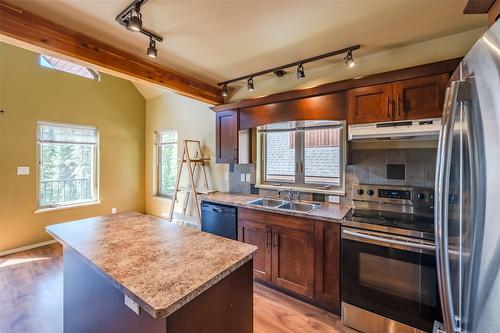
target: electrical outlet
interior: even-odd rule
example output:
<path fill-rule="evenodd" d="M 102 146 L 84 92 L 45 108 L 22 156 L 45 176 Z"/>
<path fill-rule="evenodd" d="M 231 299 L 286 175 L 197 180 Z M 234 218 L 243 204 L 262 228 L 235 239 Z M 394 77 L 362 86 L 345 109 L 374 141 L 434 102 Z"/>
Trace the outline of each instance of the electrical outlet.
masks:
<path fill-rule="evenodd" d="M 126 295 L 124 295 L 125 304 L 133 311 L 138 315 L 140 315 L 140 308 L 138 304 L 129 297 Z"/>
<path fill-rule="evenodd" d="M 251 175 L 250 173 L 246 173 L 245 176 L 245 181 L 248 183 L 252 182 L 251 181 Z"/>
<path fill-rule="evenodd" d="M 111 211 L 112 214 L 116 214 L 117 210 L 116 208 L 112 208 Z"/>
<path fill-rule="evenodd" d="M 30 167 L 28 166 L 18 166 L 17 169 L 17 175 L 29 175 L 30 173 Z"/>
<path fill-rule="evenodd" d="M 340 203 L 340 197 L 335 195 L 329 195 L 328 198 L 328 202 L 333 203 L 338 203 L 336 204 Z"/>
<path fill-rule="evenodd" d="M 241 182 L 245 182 L 245 180 L 246 178 L 244 173 L 243 172 L 240 176 L 240 178 Z"/>

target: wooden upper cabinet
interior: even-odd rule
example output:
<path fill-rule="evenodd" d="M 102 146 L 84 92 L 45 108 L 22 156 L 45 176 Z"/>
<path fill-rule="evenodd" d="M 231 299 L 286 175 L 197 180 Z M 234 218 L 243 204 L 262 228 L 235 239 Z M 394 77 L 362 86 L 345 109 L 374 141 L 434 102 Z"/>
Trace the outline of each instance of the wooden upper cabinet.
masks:
<path fill-rule="evenodd" d="M 272 234 L 271 227 L 265 224 L 253 222 L 248 220 L 240 215 L 238 223 L 238 240 L 242 242 L 256 246 L 258 249 L 253 258 L 253 267 L 254 277 L 266 281 L 271 281 L 271 238 Z"/>
<path fill-rule="evenodd" d="M 399 81 L 391 83 L 363 87 L 352 89 L 348 91 L 348 124 L 354 124 L 406 120 L 441 117 L 444 98 L 446 88 L 449 77 L 448 73 L 440 74 Z"/>
<path fill-rule="evenodd" d="M 216 163 L 238 163 L 238 136 L 239 126 L 238 111 L 230 110 L 231 111 L 216 112 Z"/>
<path fill-rule="evenodd" d="M 395 120 L 431 118 L 441 117 L 444 100 L 445 91 L 449 78 L 449 74 L 443 74 L 406 80 L 393 83 L 393 96 Z"/>
<path fill-rule="evenodd" d="M 275 285 L 289 290 L 301 295 L 312 298 L 314 294 L 314 233 L 301 230 L 295 230 L 279 226 L 273 226 L 272 269 L 272 280 Z"/>
<path fill-rule="evenodd" d="M 349 90 L 347 95 L 348 101 L 348 123 L 351 124 L 367 123 L 393 120 L 392 99 L 392 84 L 381 84 L 383 85 L 378 85 L 362 87 Z"/>

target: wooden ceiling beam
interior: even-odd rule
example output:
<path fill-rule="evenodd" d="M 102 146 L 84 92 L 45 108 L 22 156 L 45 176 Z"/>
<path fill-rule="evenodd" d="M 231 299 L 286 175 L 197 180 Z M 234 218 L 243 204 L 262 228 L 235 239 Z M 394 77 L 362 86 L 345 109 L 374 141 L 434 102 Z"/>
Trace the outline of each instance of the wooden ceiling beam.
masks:
<path fill-rule="evenodd" d="M 0 34 L 14 40 L 29 44 L 45 50 L 114 71 L 127 77 L 149 82 L 167 88 L 185 96 L 211 104 L 219 104 L 223 102 L 223 98 L 220 89 L 193 78 L 147 60 L 92 37 L 57 24 L 49 20 L 4 1 L 0 1 Z"/>
<path fill-rule="evenodd" d="M 466 14 L 484 14 L 488 13 L 489 10 L 495 1 L 496 0 L 468 0 L 464 9 L 463 13 Z"/>

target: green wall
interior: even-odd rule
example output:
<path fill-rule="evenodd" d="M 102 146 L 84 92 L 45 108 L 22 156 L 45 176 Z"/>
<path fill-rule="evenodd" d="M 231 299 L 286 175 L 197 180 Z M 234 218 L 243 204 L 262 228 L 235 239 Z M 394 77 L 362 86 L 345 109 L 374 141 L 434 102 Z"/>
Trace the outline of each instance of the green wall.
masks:
<path fill-rule="evenodd" d="M 5 111 L 0 114 L 0 252 L 52 239 L 45 232 L 45 226 L 54 223 L 110 213 L 115 206 L 119 211 L 130 210 L 144 212 L 145 101 L 134 86 L 128 81 L 102 73 L 100 82 L 39 66 L 39 54 L 0 42 L 0 108 Z M 36 125 L 38 120 L 89 125 L 98 127 L 100 131 L 100 159 L 99 168 L 100 204 L 91 206 L 39 213 L 35 213 L 37 206 L 37 162 Z M 16 166 L 30 166 L 30 176 L 16 176 Z"/>

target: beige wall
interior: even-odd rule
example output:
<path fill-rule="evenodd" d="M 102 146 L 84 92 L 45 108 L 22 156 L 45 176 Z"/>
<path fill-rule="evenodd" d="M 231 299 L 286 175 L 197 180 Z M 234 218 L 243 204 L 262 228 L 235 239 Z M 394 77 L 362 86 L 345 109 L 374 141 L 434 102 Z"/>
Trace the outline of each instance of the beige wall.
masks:
<path fill-rule="evenodd" d="M 486 27 L 418 43 L 399 47 L 361 57 L 356 57 L 356 50 L 353 54 L 357 63 L 355 67 L 351 69 L 346 68 L 342 59 L 344 55 L 334 58 L 329 58 L 328 65 L 312 68 L 312 66 L 317 66 L 319 62 L 304 65 L 306 78 L 301 80 L 296 80 L 295 68 L 288 69 L 288 74 L 281 78 L 277 78 L 272 75 L 254 78 L 255 88 L 254 92 L 248 92 L 245 81 L 239 82 L 238 86 L 232 85 L 228 102 L 249 98 L 253 98 L 293 89 L 302 89 L 327 83 L 379 73 L 463 56 L 466 54 L 486 29 Z"/>
<path fill-rule="evenodd" d="M 132 84 L 128 81 L 103 74 L 99 82 L 38 66 L 38 54 L 12 46 L 0 43 L 0 106 L 5 112 L 0 114 L 0 252 L 11 249 L 44 241 L 51 239 L 45 232 L 45 226 L 60 222 L 110 213 L 113 206 L 119 211 L 128 210 L 144 211 L 144 155 L 145 101 Z M 36 135 L 36 124 L 38 120 L 84 124 L 98 127 L 100 131 L 100 205 L 34 214 L 37 208 Z M 27 176 L 16 176 L 16 166 L 29 166 L 31 173 Z"/>
<path fill-rule="evenodd" d="M 146 101 L 146 190 L 145 194 L 146 212 L 153 215 L 166 217 L 168 213 L 169 207 L 171 201 L 167 199 L 154 197 L 155 185 L 155 131 L 165 129 L 174 129 L 178 131 L 178 158 L 182 153 L 182 139 L 201 140 L 204 155 L 211 158 L 210 166 L 207 168 L 209 181 L 213 188 L 222 191 L 228 191 L 228 183 L 227 179 L 228 165 L 215 163 L 215 113 L 209 109 L 209 105 L 172 93 L 164 91 L 161 96 Z M 193 216 L 192 206 L 188 213 Z M 175 206 L 178 213 L 181 205 Z"/>

